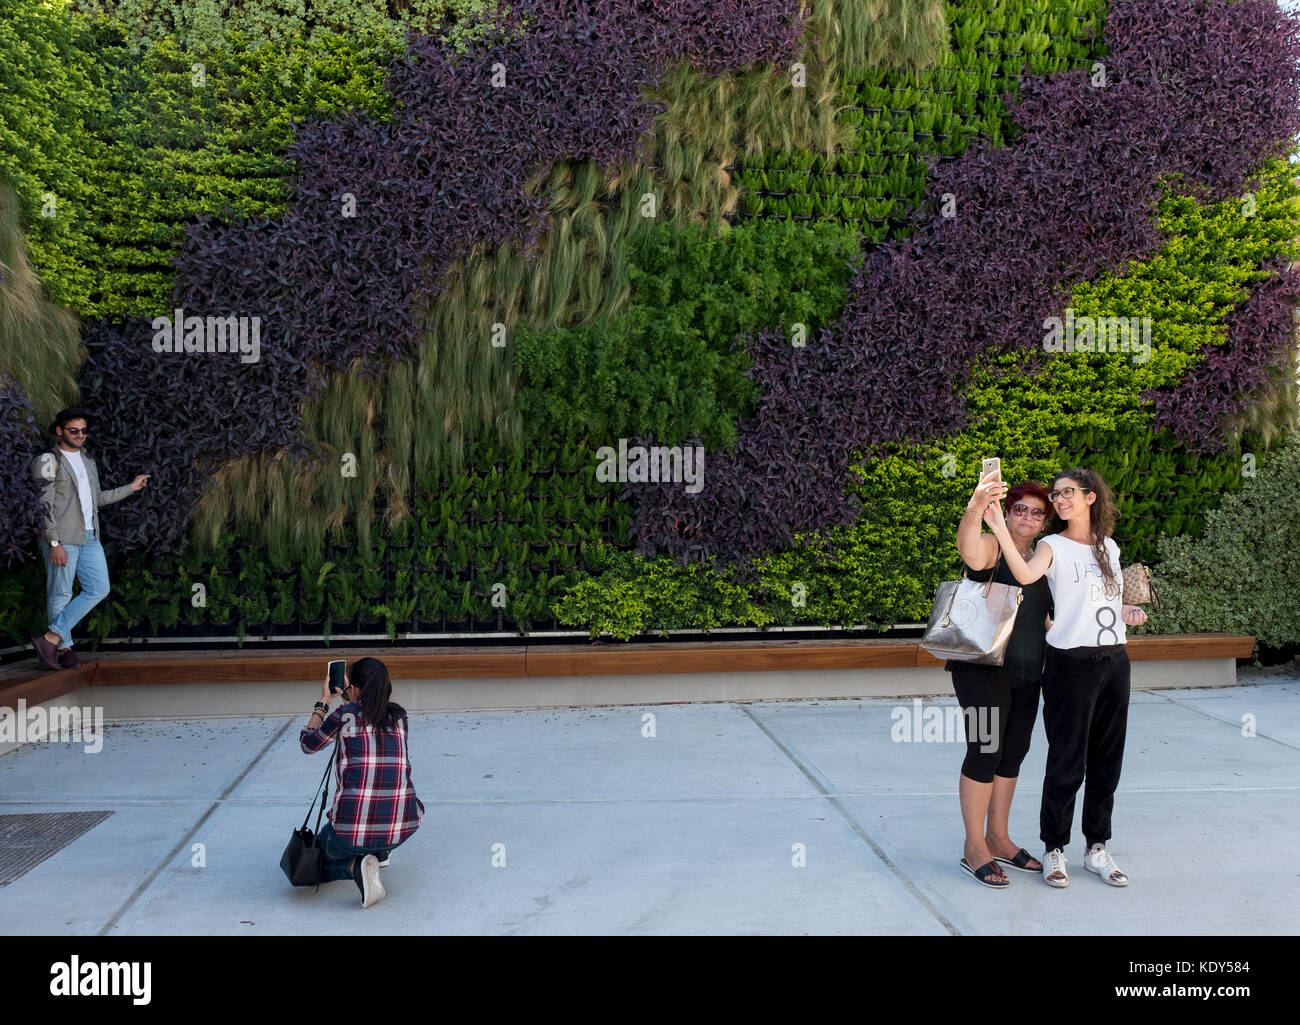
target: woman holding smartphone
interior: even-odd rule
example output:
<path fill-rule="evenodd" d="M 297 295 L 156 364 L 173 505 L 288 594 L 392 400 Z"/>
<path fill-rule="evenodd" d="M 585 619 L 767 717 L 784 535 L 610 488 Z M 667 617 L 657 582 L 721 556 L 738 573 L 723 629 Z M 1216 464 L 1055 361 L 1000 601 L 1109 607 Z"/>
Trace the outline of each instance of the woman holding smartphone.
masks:
<path fill-rule="evenodd" d="M 966 834 L 961 868 L 982 884 L 1000 889 L 1010 884 L 1002 866 L 1039 874 L 1043 865 L 1009 838 L 1009 813 L 1021 764 L 1028 750 L 1038 708 L 1047 618 L 1052 600 L 1047 584 L 1041 580 L 1022 589 L 1022 600 L 1001 667 L 952 660 L 945 664 L 967 721 L 967 751 L 959 779 L 959 799 Z M 1046 489 L 1036 482 L 1021 483 L 1007 490 L 996 468 L 980 478 L 957 531 L 956 543 L 971 578 L 1020 586 L 1004 559 L 999 559 L 998 540 L 981 530 L 981 517 L 988 505 L 1006 497 L 1011 518 L 1011 535 L 1022 558 L 1030 559 L 1034 542 L 1045 526 L 1049 504 Z M 989 728 L 981 739 L 975 724 L 986 724 Z"/>
<path fill-rule="evenodd" d="M 1057 888 L 1069 885 L 1064 850 L 1069 843 L 1076 793 L 1086 777 L 1082 823 L 1086 847 L 1084 866 L 1114 886 L 1127 886 L 1129 881 L 1104 845 L 1110 840 L 1113 803 L 1122 765 L 1130 689 L 1130 664 L 1127 654 L 1125 625 L 1141 625 L 1147 616 L 1138 606 L 1121 605 L 1122 583 L 1119 548 L 1110 536 L 1117 514 L 1109 488 L 1098 473 L 1075 467 L 1058 475 L 1048 496 L 1055 509 L 1048 531 L 1029 560 L 1020 552 L 996 502 L 987 506 L 984 514 L 1017 581 L 1027 586 L 1047 577 L 1055 607 L 1053 622 L 1046 635 L 1046 661 L 1042 686 L 1044 724 L 1049 746 L 1040 813 L 1040 836 L 1045 846 L 1044 881 Z"/>
<path fill-rule="evenodd" d="M 299 736 L 302 750 L 309 754 L 326 748 L 341 730 L 335 776 L 335 796 L 319 838 L 322 855 L 322 882 L 352 878 L 361 893 L 363 909 L 371 907 L 387 895 L 379 877 L 379 869 L 387 865 L 390 851 L 411 837 L 420 823 L 425 809 L 413 789 L 407 743 L 407 716 L 404 709 L 391 701 L 392 686 L 386 667 L 380 660 L 367 656 L 355 663 L 343 678 L 342 705 L 331 714 L 328 707 L 333 695 L 327 670 L 322 697 Z"/>

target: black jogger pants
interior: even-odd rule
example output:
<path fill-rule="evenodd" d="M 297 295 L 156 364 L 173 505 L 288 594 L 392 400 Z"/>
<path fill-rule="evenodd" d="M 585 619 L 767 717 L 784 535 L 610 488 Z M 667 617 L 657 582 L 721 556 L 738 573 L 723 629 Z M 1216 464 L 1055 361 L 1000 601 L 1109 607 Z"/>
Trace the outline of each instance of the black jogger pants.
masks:
<path fill-rule="evenodd" d="M 1120 777 L 1125 741 L 1130 688 L 1130 662 L 1124 645 L 1089 648 L 1057 649 L 1048 645 L 1042 689 L 1044 726 L 1049 746 L 1040 812 L 1040 836 L 1046 850 L 1065 849 L 1069 841 L 1077 790 L 1086 781 L 1081 828 L 1087 845 L 1110 840 L 1114 796 Z"/>

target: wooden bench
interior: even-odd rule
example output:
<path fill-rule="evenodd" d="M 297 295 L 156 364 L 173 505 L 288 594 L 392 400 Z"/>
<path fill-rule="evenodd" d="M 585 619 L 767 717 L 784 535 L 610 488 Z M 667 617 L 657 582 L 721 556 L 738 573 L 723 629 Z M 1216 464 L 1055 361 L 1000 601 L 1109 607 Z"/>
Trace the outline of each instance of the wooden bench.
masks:
<path fill-rule="evenodd" d="M 428 648 L 393 647 L 252 650 L 106 652 L 87 660 L 80 669 L 55 672 L 42 668 L 35 657 L 0 669 L 0 706 L 16 709 L 19 698 L 31 706 L 89 686 L 212 684 L 239 682 L 291 682 L 324 678 L 324 662 L 335 657 L 351 662 L 368 655 L 383 659 L 393 679 L 523 678 L 780 670 L 893 669 L 938 667 L 943 665 L 913 640 L 869 639 L 823 640 L 778 640 L 584 644 L 526 644 L 501 647 Z M 1128 638 L 1128 653 L 1133 661 L 1250 658 L 1255 645 L 1253 636 L 1222 634 L 1140 635 Z"/>

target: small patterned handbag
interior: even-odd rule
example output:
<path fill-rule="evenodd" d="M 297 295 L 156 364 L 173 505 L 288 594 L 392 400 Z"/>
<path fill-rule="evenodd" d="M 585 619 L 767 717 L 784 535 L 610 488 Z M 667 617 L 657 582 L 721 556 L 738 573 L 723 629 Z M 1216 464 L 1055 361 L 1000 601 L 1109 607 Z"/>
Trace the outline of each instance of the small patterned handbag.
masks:
<path fill-rule="evenodd" d="M 1149 570 L 1147 566 L 1141 563 L 1134 563 L 1122 571 L 1123 582 L 1122 603 L 1133 605 L 1152 603 L 1158 607 L 1159 602 L 1151 582 Z"/>

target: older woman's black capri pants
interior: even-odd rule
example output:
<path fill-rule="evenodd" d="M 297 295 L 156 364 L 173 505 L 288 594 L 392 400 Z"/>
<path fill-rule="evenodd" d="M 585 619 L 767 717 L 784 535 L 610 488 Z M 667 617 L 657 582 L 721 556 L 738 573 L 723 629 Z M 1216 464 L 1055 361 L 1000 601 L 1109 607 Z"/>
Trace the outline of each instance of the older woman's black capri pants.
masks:
<path fill-rule="evenodd" d="M 1005 778 L 1016 778 L 1029 747 L 1039 702 L 1041 683 L 1017 678 L 996 667 L 976 667 L 953 662 L 951 668 L 954 690 L 965 715 L 967 735 L 967 751 L 961 774 L 979 783 L 991 783 L 995 775 Z"/>

